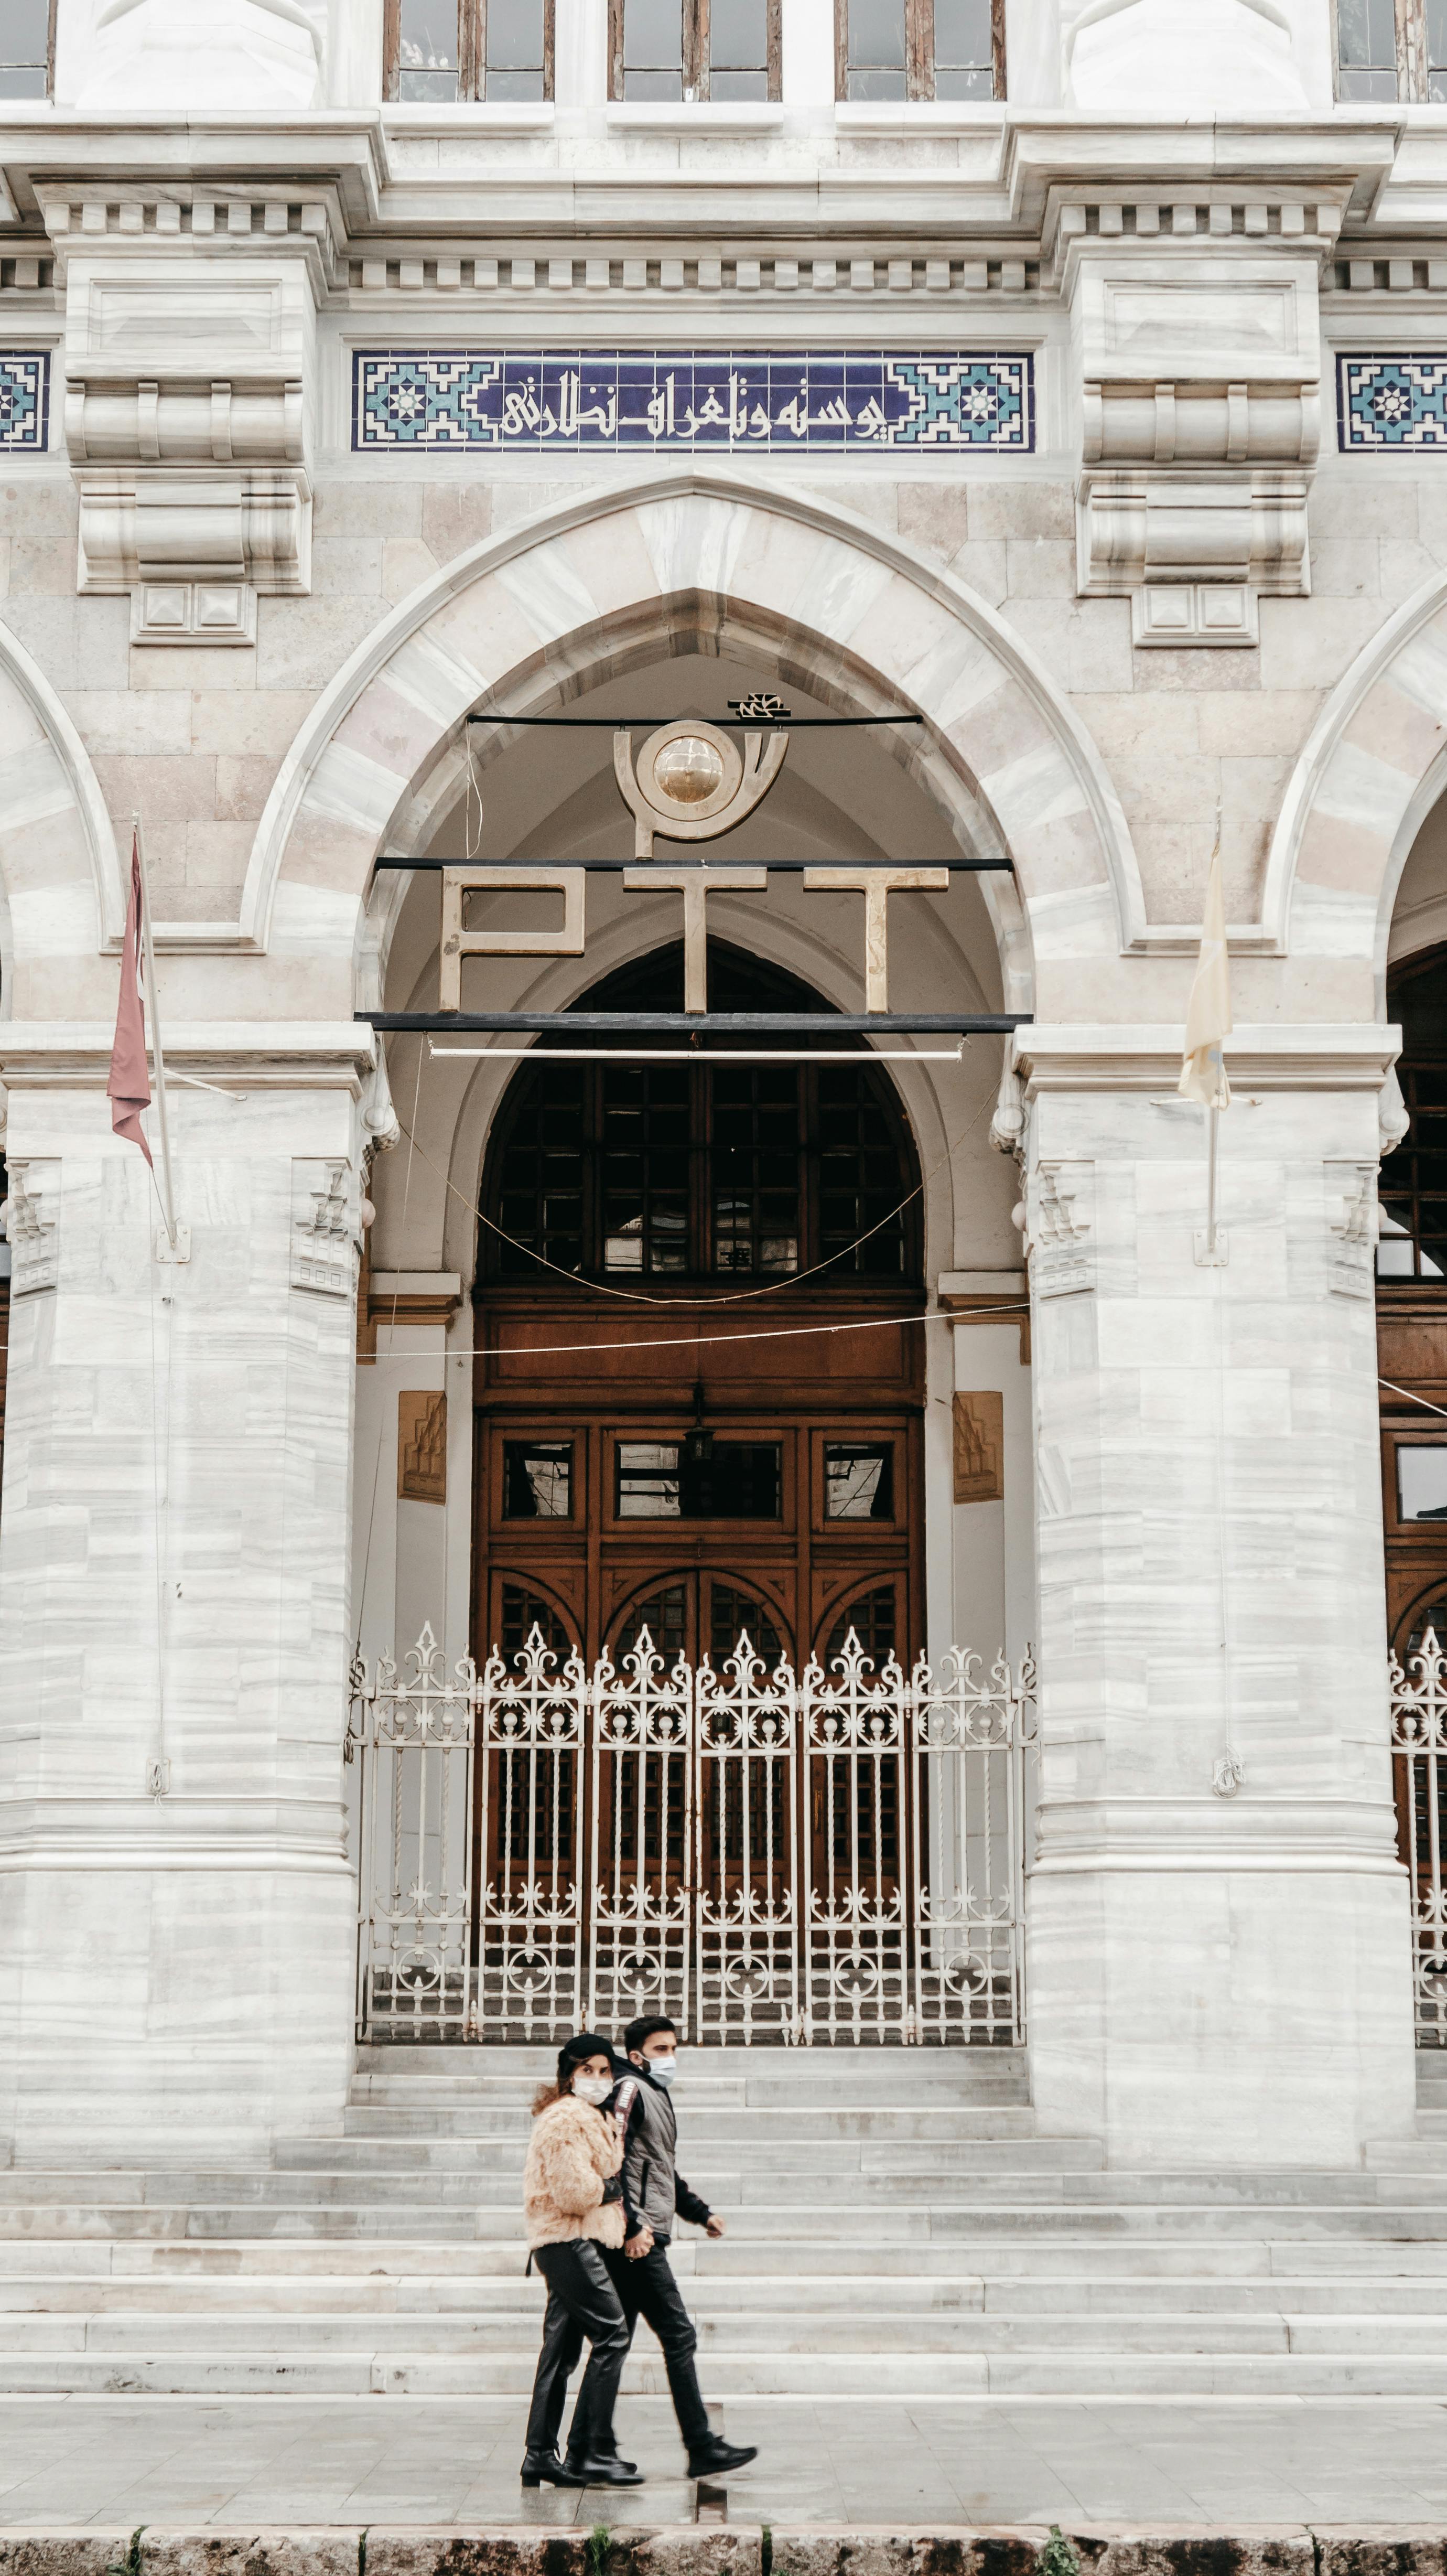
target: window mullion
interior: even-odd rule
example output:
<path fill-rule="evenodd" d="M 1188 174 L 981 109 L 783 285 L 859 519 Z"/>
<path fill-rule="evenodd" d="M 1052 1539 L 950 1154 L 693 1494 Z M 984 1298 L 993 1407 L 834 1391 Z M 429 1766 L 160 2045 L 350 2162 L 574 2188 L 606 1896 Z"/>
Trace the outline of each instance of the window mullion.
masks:
<path fill-rule="evenodd" d="M 1424 0 L 1396 0 L 1396 26 L 1399 98 L 1408 101 L 1425 100 L 1427 93 L 1427 50 Z"/>
<path fill-rule="evenodd" d="M 702 101 L 710 96 L 709 0 L 683 0 L 682 65 L 684 95 Z"/>
<path fill-rule="evenodd" d="M 934 95 L 934 0 L 906 0 L 906 69 L 907 95 L 910 100 L 932 100 Z"/>
<path fill-rule="evenodd" d="M 717 1256 L 715 1221 L 716 1180 L 713 1145 L 713 1088 L 709 1074 L 701 1065 L 690 1067 L 689 1140 L 689 1249 L 687 1267 L 692 1275 L 711 1275 Z"/>
<path fill-rule="evenodd" d="M 458 0 L 458 31 L 459 97 L 470 100 L 481 98 L 485 92 L 486 35 L 486 0 Z"/>

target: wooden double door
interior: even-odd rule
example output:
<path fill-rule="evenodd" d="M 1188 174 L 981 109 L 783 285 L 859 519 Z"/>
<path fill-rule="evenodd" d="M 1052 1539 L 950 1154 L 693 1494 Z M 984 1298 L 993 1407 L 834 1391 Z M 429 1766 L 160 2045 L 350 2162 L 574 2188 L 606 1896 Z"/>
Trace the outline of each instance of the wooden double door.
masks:
<path fill-rule="evenodd" d="M 599 1338 L 637 1343 L 581 1369 L 577 1350 L 560 1352 L 556 1382 L 517 1386 L 506 1346 L 540 1341 L 538 1306 L 491 1301 L 477 1415 L 476 1651 L 518 1661 L 535 1630 L 561 1659 L 576 1649 L 589 1669 L 606 1652 L 625 1680 L 646 1630 L 664 1683 L 677 1664 L 723 1673 L 747 1641 L 766 1668 L 817 1659 L 834 1674 L 852 1630 L 877 1674 L 893 1654 L 907 1670 L 922 1636 L 922 1333 L 903 1320 L 850 1336 L 871 1374 L 826 1363 L 806 1377 L 799 1354 L 830 1351 L 832 1340 L 754 1344 L 702 1377 L 663 1379 L 647 1320 L 608 1318 Z M 620 2021 L 639 2008 L 670 2008 L 704 2037 L 740 2029 L 725 1981 L 747 1979 L 748 2029 L 781 2036 L 785 1991 L 799 2010 L 798 1928 L 806 1911 L 839 1914 L 815 2007 L 898 2020 L 905 1968 L 903 1894 L 913 1777 L 905 1745 L 810 1753 L 801 1732 L 788 1749 L 709 1752 L 702 1724 L 671 1736 L 666 1717 L 652 1743 L 585 1741 L 479 1766 L 478 1886 L 523 1904 L 545 1858 L 549 1909 L 570 1909 L 593 1994 Z M 706 1974 L 707 1924 L 748 1918 L 748 1936 L 715 1942 L 717 1973 Z M 558 1315 L 559 1342 L 580 1340 L 575 1299 Z M 878 1937 L 859 1921 L 861 1906 L 887 1926 Z M 556 1934 L 537 1953 L 556 1956 Z"/>

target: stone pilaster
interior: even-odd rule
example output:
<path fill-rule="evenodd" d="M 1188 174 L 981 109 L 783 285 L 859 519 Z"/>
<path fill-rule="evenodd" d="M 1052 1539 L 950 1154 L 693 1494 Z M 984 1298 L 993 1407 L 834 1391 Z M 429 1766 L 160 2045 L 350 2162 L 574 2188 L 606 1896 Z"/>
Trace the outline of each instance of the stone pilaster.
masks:
<path fill-rule="evenodd" d="M 1045 2125 L 1099 2129 L 1115 2162 L 1335 2165 L 1355 2161 L 1364 2138 L 1410 2133 L 1414 2100 L 1406 1876 L 1396 1856 L 1387 1722 L 1371 1230 L 1360 1211 L 1375 1185 L 1378 1095 L 1395 1049 L 1385 1029 L 1243 1030 L 1228 1051 L 1234 1097 L 1220 1134 L 1221 1265 L 1197 1260 L 1206 1202 L 1205 1113 L 1177 1099 L 1178 1031 L 1030 1028 L 1017 1033 L 1027 1108 L 1026 1233 L 1031 1275 L 1039 1534 L 1040 1807 L 1027 1910 L 1033 2093 Z"/>
<path fill-rule="evenodd" d="M 157 1260 L 158 1200 L 140 1153 L 113 1136 L 103 1092 L 108 1032 L 0 1030 L 18 1250 L 12 1314 L 0 1587 L 8 1650 L 0 1676 L 0 1952 L 13 1964 L 0 1992 L 0 2123 L 21 2162 L 263 2156 L 276 2133 L 339 2126 L 351 2054 L 354 1894 L 343 1829 L 342 1763 L 349 1647 L 348 1550 L 358 1224 L 371 1034 L 350 1028 L 175 1030 L 170 1067 L 244 1096 L 174 1084 L 171 1099 L 182 1263 Z"/>

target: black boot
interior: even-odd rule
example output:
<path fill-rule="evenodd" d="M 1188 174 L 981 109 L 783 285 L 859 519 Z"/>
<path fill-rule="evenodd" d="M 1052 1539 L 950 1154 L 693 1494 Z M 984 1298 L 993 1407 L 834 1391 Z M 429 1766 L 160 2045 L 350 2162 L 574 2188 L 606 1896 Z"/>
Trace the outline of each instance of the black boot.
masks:
<path fill-rule="evenodd" d="M 634 2487 L 645 2482 L 641 2473 L 633 2465 L 622 2460 L 615 2454 L 604 2455 L 593 2454 L 579 2459 L 570 2456 L 566 2464 L 570 2482 L 593 2486 Z"/>
<path fill-rule="evenodd" d="M 731 2445 L 720 2437 L 714 2437 L 705 2449 L 690 2453 L 688 2461 L 688 2475 L 694 2478 L 715 2476 L 743 2468 L 758 2457 L 757 2447 Z"/>
<path fill-rule="evenodd" d="M 577 2486 L 587 2482 L 577 2474 L 571 2462 L 565 2464 L 554 2450 L 545 2453 L 531 2450 L 526 2453 L 520 2474 L 520 2482 L 524 2488 L 538 2488 L 543 2482 L 561 2486 Z"/>

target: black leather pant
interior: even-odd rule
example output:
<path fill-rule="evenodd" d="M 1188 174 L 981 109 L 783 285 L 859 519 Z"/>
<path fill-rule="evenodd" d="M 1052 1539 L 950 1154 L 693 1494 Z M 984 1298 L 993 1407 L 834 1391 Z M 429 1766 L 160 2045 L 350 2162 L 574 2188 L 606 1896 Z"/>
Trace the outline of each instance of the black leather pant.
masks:
<path fill-rule="evenodd" d="M 695 2367 L 697 2338 L 669 2263 L 667 2243 L 656 2243 L 649 2254 L 635 2261 L 609 2248 L 606 2261 L 626 2319 L 630 2343 L 639 2314 L 650 2324 L 661 2346 L 680 2434 L 691 2457 L 706 2449 L 713 2438 Z"/>
<path fill-rule="evenodd" d="M 526 2437 L 528 2451 L 547 2453 L 556 2448 L 570 2375 L 586 2337 L 592 2349 L 574 2410 L 568 2445 L 570 2457 L 608 2455 L 614 2450 L 613 2412 L 632 2334 L 599 2246 L 589 2238 L 534 2247 L 532 2258 L 547 2284 L 549 2297 Z"/>

